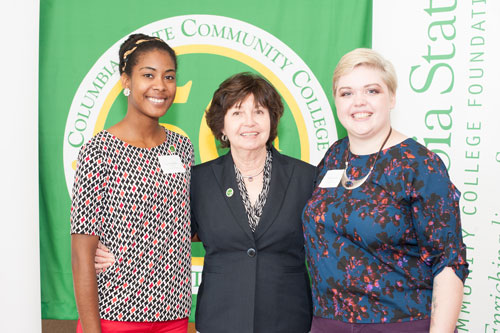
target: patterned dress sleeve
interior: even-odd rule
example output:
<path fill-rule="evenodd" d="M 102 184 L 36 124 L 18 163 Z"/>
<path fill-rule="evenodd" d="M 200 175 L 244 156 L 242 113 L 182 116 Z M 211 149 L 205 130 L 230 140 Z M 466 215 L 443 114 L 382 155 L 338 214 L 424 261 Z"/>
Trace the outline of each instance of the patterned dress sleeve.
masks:
<path fill-rule="evenodd" d="M 460 193 L 451 181 L 446 168 L 438 155 L 433 153 L 422 147 L 418 153 L 416 160 L 411 159 L 411 168 L 413 172 L 413 177 L 409 182 L 412 217 L 422 260 L 432 268 L 433 278 L 446 267 L 451 267 L 459 278 L 464 282 L 468 274 L 468 265 L 466 261 L 466 248 L 462 240 L 459 203 Z"/>
<path fill-rule="evenodd" d="M 101 235 L 102 223 L 105 221 L 106 214 L 105 196 L 107 181 L 105 171 L 105 162 L 102 156 L 102 153 L 97 145 L 91 141 L 86 145 L 82 147 L 79 153 L 75 178 L 72 193 L 72 202 L 70 218 L 71 222 L 71 233 L 76 234 Z"/>

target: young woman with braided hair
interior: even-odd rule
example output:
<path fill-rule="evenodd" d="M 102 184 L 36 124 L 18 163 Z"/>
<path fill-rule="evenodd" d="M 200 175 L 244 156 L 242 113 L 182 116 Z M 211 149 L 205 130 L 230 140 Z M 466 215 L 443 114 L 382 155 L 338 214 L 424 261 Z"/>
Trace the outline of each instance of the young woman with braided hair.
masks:
<path fill-rule="evenodd" d="M 71 213 L 72 261 L 76 302 L 80 318 L 76 332 L 186 332 L 191 305 L 190 262 L 190 218 L 189 185 L 194 158 L 192 145 L 189 139 L 162 127 L 158 121 L 173 103 L 176 91 L 176 72 L 177 66 L 175 53 L 163 40 L 141 34 L 133 34 L 122 44 L 119 51 L 121 82 L 128 100 L 127 113 L 121 121 L 93 137 L 80 151 L 73 190 Z M 99 241 L 115 254 L 116 261 L 112 267 L 96 276 L 94 268 L 94 257 Z"/>

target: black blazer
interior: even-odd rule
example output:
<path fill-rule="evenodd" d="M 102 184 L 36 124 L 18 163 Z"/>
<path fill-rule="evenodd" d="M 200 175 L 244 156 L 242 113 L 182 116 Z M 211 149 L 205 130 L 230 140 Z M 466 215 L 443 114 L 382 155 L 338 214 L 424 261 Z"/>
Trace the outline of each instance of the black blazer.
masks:
<path fill-rule="evenodd" d="M 301 217 L 302 211 L 314 188 L 316 168 L 304 162 L 282 155 L 273 148 L 273 156 L 270 188 L 260 221 L 254 233 L 250 229 L 245 209 L 238 190 L 232 157 L 229 153 L 215 160 L 196 166 L 192 169 L 191 194 L 192 226 L 193 233 L 197 233 L 206 251 L 202 280 L 198 294 L 196 312 L 196 329 L 202 333 L 266 333 L 302 333 L 309 332 L 312 315 L 312 305 L 309 280 L 305 262 L 304 243 Z M 226 192 L 232 188 L 232 196 Z"/>

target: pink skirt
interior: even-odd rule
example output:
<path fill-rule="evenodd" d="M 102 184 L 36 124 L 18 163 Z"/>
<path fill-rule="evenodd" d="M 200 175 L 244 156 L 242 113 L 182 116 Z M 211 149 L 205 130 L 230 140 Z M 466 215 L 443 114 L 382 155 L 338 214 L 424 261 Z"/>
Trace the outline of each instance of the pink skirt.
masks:
<path fill-rule="evenodd" d="M 159 333 L 186 333 L 188 328 L 188 318 L 161 322 L 136 322 L 116 321 L 112 321 L 101 319 L 101 329 L 102 333 L 112 333 L 116 332 L 125 333 L 140 333 L 144 332 Z M 79 333 L 83 333 L 80 320 L 78 320 L 76 332 Z"/>

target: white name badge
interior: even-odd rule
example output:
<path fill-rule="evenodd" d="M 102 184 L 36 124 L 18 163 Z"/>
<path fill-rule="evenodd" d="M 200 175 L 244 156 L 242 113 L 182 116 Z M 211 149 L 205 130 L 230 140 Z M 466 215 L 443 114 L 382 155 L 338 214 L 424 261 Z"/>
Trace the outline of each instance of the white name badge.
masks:
<path fill-rule="evenodd" d="M 163 171 L 164 172 L 168 174 L 177 173 L 185 173 L 186 171 L 180 158 L 178 155 L 168 155 L 164 156 L 158 156 L 159 162 L 161 167 Z"/>
<path fill-rule="evenodd" d="M 337 169 L 335 170 L 328 170 L 324 177 L 319 185 L 320 188 L 333 188 L 338 186 L 342 177 L 342 175 L 344 171 L 343 169 Z"/>

